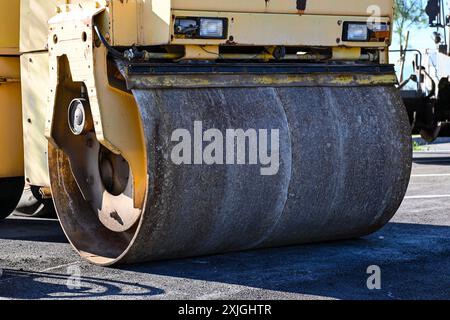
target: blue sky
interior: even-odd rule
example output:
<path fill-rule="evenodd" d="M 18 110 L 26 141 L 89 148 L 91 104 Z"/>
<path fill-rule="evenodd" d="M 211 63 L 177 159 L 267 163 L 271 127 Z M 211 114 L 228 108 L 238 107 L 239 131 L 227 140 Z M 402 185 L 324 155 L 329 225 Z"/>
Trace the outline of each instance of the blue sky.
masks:
<path fill-rule="evenodd" d="M 435 48 L 435 45 L 432 36 L 433 31 L 435 31 L 435 28 L 430 28 L 425 25 L 423 28 L 409 28 L 410 34 L 410 41 L 409 48 L 421 49 L 423 50 L 429 48 Z M 398 37 L 394 36 L 393 42 L 392 49 L 399 49 Z"/>

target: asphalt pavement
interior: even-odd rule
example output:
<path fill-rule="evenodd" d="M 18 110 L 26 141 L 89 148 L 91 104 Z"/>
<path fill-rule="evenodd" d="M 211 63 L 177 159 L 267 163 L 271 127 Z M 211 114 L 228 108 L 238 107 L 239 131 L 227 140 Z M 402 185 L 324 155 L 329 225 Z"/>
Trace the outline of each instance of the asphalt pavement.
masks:
<path fill-rule="evenodd" d="M 117 268 L 101 268 L 81 261 L 66 240 L 57 221 L 52 220 L 12 217 L 0 224 L 0 299 L 271 299 L 450 299 L 450 140 L 444 139 L 433 145 L 422 146 L 415 154 L 411 183 L 406 197 L 397 215 L 384 229 L 368 237 L 340 242 L 289 247 L 152 263 L 147 263 Z M 381 289 L 369 289 L 367 283 L 370 276 L 367 272 L 370 266 L 379 268 L 378 278 Z"/>

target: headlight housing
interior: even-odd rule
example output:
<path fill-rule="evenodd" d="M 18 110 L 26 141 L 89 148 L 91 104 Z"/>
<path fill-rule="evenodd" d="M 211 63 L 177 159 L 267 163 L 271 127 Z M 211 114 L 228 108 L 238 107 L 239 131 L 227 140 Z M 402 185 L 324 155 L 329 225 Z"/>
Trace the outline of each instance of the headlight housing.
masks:
<path fill-rule="evenodd" d="M 179 38 L 202 39 L 227 39 L 228 23 L 228 19 L 224 18 L 196 17 L 175 17 L 174 32 L 176 37 Z"/>
<path fill-rule="evenodd" d="M 383 42 L 390 37 L 390 25 L 387 23 L 353 22 L 344 22 L 343 27 L 343 35 L 342 37 L 343 41 L 354 42 Z"/>

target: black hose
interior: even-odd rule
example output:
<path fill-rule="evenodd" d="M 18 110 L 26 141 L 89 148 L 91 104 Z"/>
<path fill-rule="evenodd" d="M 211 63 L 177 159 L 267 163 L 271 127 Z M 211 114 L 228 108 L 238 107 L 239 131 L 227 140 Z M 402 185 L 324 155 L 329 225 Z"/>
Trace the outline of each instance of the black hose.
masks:
<path fill-rule="evenodd" d="M 110 54 L 115 58 L 120 59 L 124 59 L 124 54 L 112 47 L 101 33 L 97 25 L 94 25 L 93 28 L 99 39 L 102 43 L 107 49 Z"/>

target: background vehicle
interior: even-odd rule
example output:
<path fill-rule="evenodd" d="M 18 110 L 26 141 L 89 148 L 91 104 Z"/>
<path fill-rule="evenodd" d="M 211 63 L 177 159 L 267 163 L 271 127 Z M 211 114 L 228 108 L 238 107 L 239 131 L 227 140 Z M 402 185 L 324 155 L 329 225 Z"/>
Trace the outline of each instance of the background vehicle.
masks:
<path fill-rule="evenodd" d="M 433 34 L 437 48 L 431 48 L 423 53 L 412 50 L 417 52 L 413 64 L 414 74 L 409 77 L 400 87 L 405 87 L 407 83 L 416 83 L 415 89 L 402 90 L 402 95 L 409 114 L 410 121 L 413 127 L 413 133 L 420 133 L 423 139 L 429 142 L 433 141 L 440 136 L 450 136 L 450 84 L 449 80 L 450 72 L 450 61 L 448 41 L 448 28 L 450 24 L 450 18 L 446 13 L 446 7 L 443 0 L 427 1 L 426 11 L 429 17 L 430 27 L 434 29 Z"/>
<path fill-rule="evenodd" d="M 19 40 L 18 27 L 20 19 L 20 50 L 4 51 L 17 67 L 20 54 L 22 105 L 16 93 L 13 108 L 2 102 L 1 107 L 15 110 L 16 114 L 3 116 L 1 122 L 16 124 L 3 134 L 18 140 L 12 144 L 2 144 L 3 154 L 25 159 L 25 180 L 44 195 L 51 193 L 64 231 L 82 257 L 93 263 L 104 265 L 191 256 L 238 250 L 358 237 L 374 232 L 388 222 L 400 205 L 407 188 L 411 167 L 411 139 L 408 118 L 397 89 L 394 69 L 388 62 L 388 48 L 391 38 L 392 0 L 376 0 L 377 10 L 371 11 L 373 1 L 324 0 L 320 1 L 262 0 L 55 1 L 23 0 L 18 14 L 19 1 L 1 0 L 1 12 L 17 12 L 2 29 L 2 37 L 15 35 L 10 41 Z M 174 144 L 173 135 L 179 128 L 195 137 L 195 121 L 202 121 L 204 128 L 220 133 L 232 129 L 246 130 L 279 130 L 279 146 L 268 149 L 280 157 L 279 169 L 275 175 L 262 175 L 258 165 L 223 165 L 219 155 L 214 165 L 200 164 L 198 157 L 193 164 L 177 165 L 170 157 Z M 16 160 L 17 167 L 0 175 L 5 179 L 22 175 L 21 167 Z M 194 148 L 209 145 L 198 141 Z M 18 116 L 21 104 L 23 117 Z"/>

